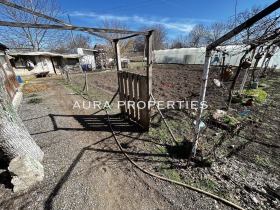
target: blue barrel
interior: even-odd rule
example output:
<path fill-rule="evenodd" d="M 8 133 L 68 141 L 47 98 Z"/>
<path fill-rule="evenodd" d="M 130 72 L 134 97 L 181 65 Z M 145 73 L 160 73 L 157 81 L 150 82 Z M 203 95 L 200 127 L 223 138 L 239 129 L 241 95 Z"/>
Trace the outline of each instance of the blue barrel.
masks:
<path fill-rule="evenodd" d="M 20 76 L 17 76 L 17 79 L 19 83 L 23 83 L 23 82 Z"/>

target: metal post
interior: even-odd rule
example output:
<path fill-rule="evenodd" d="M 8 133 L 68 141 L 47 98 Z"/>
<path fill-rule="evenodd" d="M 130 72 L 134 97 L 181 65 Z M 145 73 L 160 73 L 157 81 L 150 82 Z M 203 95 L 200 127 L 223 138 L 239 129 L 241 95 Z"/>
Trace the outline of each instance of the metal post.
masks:
<path fill-rule="evenodd" d="M 149 98 L 152 92 L 152 44 L 153 34 L 153 30 L 150 30 L 148 34 L 147 36 L 146 34 L 146 53 L 147 59 L 146 63 L 147 65 L 146 69 L 147 81 L 148 86 L 147 90 L 148 94 L 148 98 Z"/>
<path fill-rule="evenodd" d="M 205 57 L 205 61 L 204 66 L 202 80 L 201 85 L 199 102 L 198 106 L 198 112 L 196 120 L 196 138 L 195 143 L 193 149 L 193 156 L 195 156 L 198 144 L 200 132 L 200 126 L 203 109 L 202 103 L 204 103 L 205 99 L 207 85 L 209 72 L 211 59 L 211 51 L 206 51 Z"/>

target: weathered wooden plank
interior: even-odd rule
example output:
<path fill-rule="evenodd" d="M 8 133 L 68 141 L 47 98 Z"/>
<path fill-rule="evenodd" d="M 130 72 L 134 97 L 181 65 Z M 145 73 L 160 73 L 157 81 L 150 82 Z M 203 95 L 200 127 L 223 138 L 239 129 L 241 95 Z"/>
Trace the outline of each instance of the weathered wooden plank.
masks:
<path fill-rule="evenodd" d="M 118 72 L 119 88 L 119 98 L 121 104 L 125 99 L 124 94 L 124 85 L 123 72 L 119 71 L 121 72 Z M 121 109 L 121 113 L 124 114 L 125 114 L 125 106 L 121 106 L 120 109 Z"/>
<path fill-rule="evenodd" d="M 133 74 L 134 88 L 134 95 L 135 111 L 135 115 L 134 120 L 137 122 L 139 122 L 139 112 L 137 104 L 138 103 L 139 91 L 138 93 L 139 87 L 139 75 L 135 74 Z"/>
<path fill-rule="evenodd" d="M 61 25 L 43 24 L 38 24 L 26 23 L 16 22 L 0 21 L 0 26 L 18 27 L 35 28 L 49 29 L 64 30 L 72 30 L 88 32 L 110 33 L 129 34 L 133 33 L 134 34 L 146 34 L 146 32 L 142 32 L 125 30 L 106 29 L 102 28 L 97 28 L 81 27 L 70 25 Z"/>
<path fill-rule="evenodd" d="M 125 100 L 124 98 L 125 102 L 125 112 L 128 116 L 129 115 L 128 102 L 128 86 L 127 82 L 128 78 L 127 72 L 123 72 L 124 86 Z"/>
<path fill-rule="evenodd" d="M 140 76 L 139 83 L 139 101 L 142 101 L 139 107 L 140 115 L 139 125 L 140 123 L 146 131 L 147 130 L 149 129 L 149 121 L 150 121 L 148 113 L 148 104 L 147 87 L 147 77 L 145 76 Z"/>
<path fill-rule="evenodd" d="M 129 97 L 128 98 L 129 102 L 127 103 L 134 102 L 133 97 L 134 97 L 133 92 L 133 82 L 132 73 L 129 73 L 128 71 L 128 93 Z M 133 106 L 131 104 L 129 108 L 130 112 L 130 116 L 133 120 L 135 116 L 135 115 Z"/>

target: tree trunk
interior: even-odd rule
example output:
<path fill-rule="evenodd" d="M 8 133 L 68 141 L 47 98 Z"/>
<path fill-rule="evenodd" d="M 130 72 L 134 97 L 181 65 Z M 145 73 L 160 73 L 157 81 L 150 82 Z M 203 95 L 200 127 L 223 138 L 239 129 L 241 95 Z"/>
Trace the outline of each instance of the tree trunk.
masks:
<path fill-rule="evenodd" d="M 20 155 L 26 155 L 37 160 L 41 162 L 43 159 L 43 152 L 40 148 L 35 142 L 23 124 L 17 113 L 12 106 L 7 94 L 2 81 L 0 81 L 0 149 L 7 157 L 10 160 Z"/>

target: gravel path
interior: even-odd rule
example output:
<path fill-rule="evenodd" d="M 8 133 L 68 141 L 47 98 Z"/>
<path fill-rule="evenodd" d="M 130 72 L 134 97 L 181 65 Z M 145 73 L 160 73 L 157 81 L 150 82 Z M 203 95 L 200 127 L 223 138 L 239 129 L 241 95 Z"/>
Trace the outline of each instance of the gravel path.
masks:
<path fill-rule="evenodd" d="M 135 169 L 124 157 L 119 151 L 104 119 L 104 112 L 94 116 L 88 116 L 93 110 L 73 109 L 74 101 L 84 101 L 81 97 L 65 87 L 59 78 L 43 78 L 30 81 L 27 85 L 38 84 L 48 84 L 47 92 L 36 93 L 38 97 L 43 99 L 42 103 L 36 104 L 29 104 L 30 94 L 24 96 L 24 100 L 19 110 L 22 120 L 34 138 L 45 154 L 43 163 L 45 170 L 45 177 L 44 181 L 27 192 L 23 193 L 14 193 L 1 182 L 0 187 L 0 209 L 54 209 L 113 210 L 123 209 L 121 210 L 184 209 L 232 209 L 210 198 L 184 188 L 152 178 Z M 0 178 L 4 174 L 0 170 Z M 149 168 L 149 162 L 145 166 Z"/>

